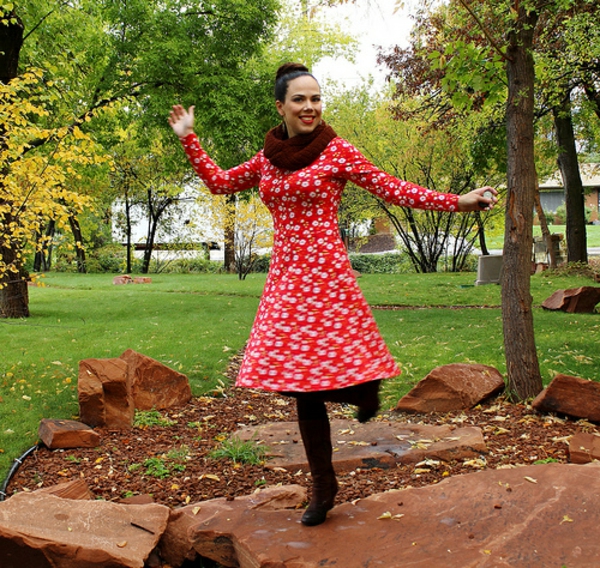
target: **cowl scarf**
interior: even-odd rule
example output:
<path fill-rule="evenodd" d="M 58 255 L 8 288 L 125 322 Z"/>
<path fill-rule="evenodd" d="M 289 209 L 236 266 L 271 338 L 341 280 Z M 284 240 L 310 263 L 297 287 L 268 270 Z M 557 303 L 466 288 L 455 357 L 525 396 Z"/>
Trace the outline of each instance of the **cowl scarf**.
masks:
<path fill-rule="evenodd" d="M 265 138 L 264 155 L 273 165 L 281 169 L 295 171 L 303 168 L 314 162 L 327 146 L 331 140 L 337 136 L 334 130 L 322 121 L 310 134 L 301 134 L 288 138 L 282 124 L 269 130 Z"/>

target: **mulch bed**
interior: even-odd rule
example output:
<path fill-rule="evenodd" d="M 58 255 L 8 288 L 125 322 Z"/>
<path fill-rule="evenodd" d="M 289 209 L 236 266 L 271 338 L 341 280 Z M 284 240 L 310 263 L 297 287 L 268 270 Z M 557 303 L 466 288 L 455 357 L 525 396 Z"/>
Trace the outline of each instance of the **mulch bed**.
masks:
<path fill-rule="evenodd" d="M 270 470 L 262 464 L 249 465 L 211 457 L 210 453 L 239 428 L 277 421 L 296 421 L 295 401 L 275 394 L 241 389 L 229 389 L 219 396 L 195 398 L 186 406 L 160 413 L 169 424 L 137 427 L 130 431 L 99 430 L 102 445 L 93 449 L 50 450 L 41 447 L 26 458 L 8 486 L 7 494 L 49 486 L 69 480 L 83 478 L 97 498 L 114 501 L 133 495 L 151 495 L 154 501 L 173 507 L 219 497 L 233 498 L 251 493 L 258 487 L 280 484 L 298 484 L 309 488 L 310 480 L 305 471 Z M 468 411 L 443 414 L 415 415 L 382 412 L 376 420 L 430 424 L 474 425 L 482 429 L 489 452 L 477 458 L 452 462 L 426 462 L 410 466 L 402 465 L 389 469 L 359 469 L 339 476 L 340 488 L 337 503 L 351 501 L 393 488 L 417 487 L 438 482 L 448 477 L 489 468 L 504 468 L 548 462 L 568 463 L 568 439 L 579 431 L 600 433 L 598 426 L 582 420 L 577 421 L 550 415 L 540 415 L 524 404 L 513 404 L 500 397 Z M 332 403 L 329 407 L 331 418 L 352 417 L 354 408 Z"/>

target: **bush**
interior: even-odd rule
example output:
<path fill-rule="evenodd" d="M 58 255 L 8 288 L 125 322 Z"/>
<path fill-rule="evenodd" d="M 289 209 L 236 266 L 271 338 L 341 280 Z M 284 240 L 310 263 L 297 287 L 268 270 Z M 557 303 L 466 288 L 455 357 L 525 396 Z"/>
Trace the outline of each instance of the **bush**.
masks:
<path fill-rule="evenodd" d="M 415 272 L 412 264 L 406 254 L 390 253 L 383 254 L 350 254 L 350 261 L 353 269 L 362 273 L 383 273 L 394 274 Z"/>
<path fill-rule="evenodd" d="M 212 261 L 203 255 L 199 255 L 191 258 L 184 258 L 170 261 L 161 266 L 161 272 L 166 273 L 180 273 L 187 274 L 191 273 L 214 274 L 223 273 L 223 263 L 216 261 Z"/>
<path fill-rule="evenodd" d="M 126 249 L 120 244 L 113 243 L 93 250 L 89 252 L 87 260 L 87 271 L 90 273 L 121 273 L 126 265 Z"/>
<path fill-rule="evenodd" d="M 267 273 L 270 267 L 271 255 L 269 254 L 265 254 L 256 258 L 252 268 L 252 272 L 257 273 Z"/>

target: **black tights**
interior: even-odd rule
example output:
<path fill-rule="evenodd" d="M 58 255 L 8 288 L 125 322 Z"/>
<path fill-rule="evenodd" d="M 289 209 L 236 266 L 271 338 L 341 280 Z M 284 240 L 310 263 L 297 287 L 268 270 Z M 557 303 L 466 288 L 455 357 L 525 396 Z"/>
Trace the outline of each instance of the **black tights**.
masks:
<path fill-rule="evenodd" d="M 320 420 L 327 419 L 327 412 L 325 402 L 335 402 L 352 404 L 361 408 L 378 408 L 378 393 L 381 380 L 376 380 L 349 387 L 328 391 L 304 392 L 286 392 L 281 394 L 293 396 L 297 401 L 298 420 Z"/>

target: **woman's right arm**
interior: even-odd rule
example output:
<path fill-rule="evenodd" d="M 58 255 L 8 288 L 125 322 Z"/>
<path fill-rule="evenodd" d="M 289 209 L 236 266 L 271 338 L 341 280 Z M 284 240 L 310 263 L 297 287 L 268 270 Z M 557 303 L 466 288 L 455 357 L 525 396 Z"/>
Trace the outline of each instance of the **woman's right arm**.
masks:
<path fill-rule="evenodd" d="M 254 156 L 251 160 L 228 170 L 223 170 L 218 166 L 214 162 L 203 149 L 193 129 L 194 125 L 194 106 L 186 110 L 180 105 L 174 105 L 170 113 L 169 122 L 174 132 L 179 138 L 194 170 L 213 194 L 228 194 L 237 192 L 257 186 L 260 180 L 260 162 L 259 155 Z"/>

